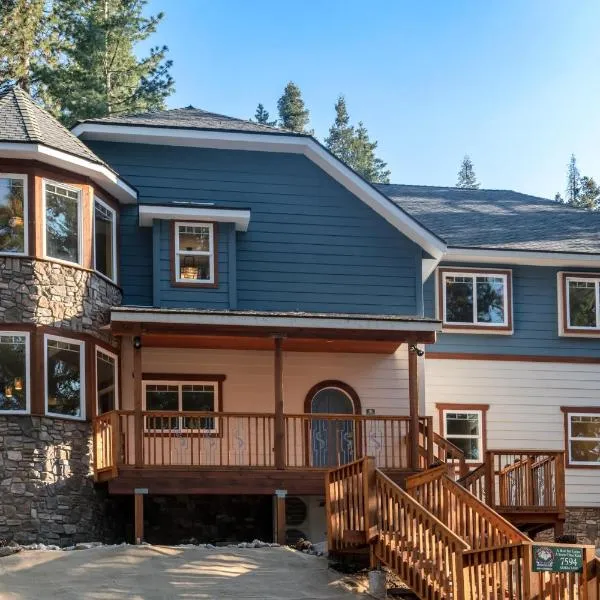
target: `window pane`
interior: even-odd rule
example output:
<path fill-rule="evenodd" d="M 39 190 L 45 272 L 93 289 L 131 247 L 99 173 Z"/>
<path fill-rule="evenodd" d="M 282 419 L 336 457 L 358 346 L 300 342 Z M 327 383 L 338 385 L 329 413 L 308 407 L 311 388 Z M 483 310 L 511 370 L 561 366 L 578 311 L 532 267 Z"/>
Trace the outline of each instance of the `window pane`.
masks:
<path fill-rule="evenodd" d="M 101 273 L 112 279 L 116 276 L 113 271 L 114 257 L 114 247 L 115 241 L 113 238 L 113 228 L 114 214 L 99 203 L 95 202 L 95 265 L 97 270 Z"/>
<path fill-rule="evenodd" d="M 578 462 L 591 462 L 595 463 L 600 462 L 600 439 L 597 441 L 581 441 L 575 440 L 570 442 L 571 461 Z"/>
<path fill-rule="evenodd" d="M 490 276 L 491 277 L 477 277 L 477 321 L 481 323 L 503 324 L 504 320 L 505 309 L 504 304 L 504 282 L 503 278 Z"/>
<path fill-rule="evenodd" d="M 446 278 L 446 322 L 453 323 L 473 323 L 473 279 L 469 277 L 455 277 L 451 276 Z"/>
<path fill-rule="evenodd" d="M 580 437 L 595 438 L 600 438 L 600 415 L 596 416 L 590 416 L 571 416 L 571 437 L 574 438 Z"/>
<path fill-rule="evenodd" d="M 214 411 L 215 391 L 213 385 L 182 385 L 182 405 L 183 411 L 189 411 L 210 412 Z M 210 418 L 201 418 L 185 417 L 183 425 L 185 428 L 214 429 L 214 419 Z"/>
<path fill-rule="evenodd" d="M 180 255 L 180 274 L 178 278 L 188 280 L 211 280 L 210 267 L 210 256 L 186 255 Z"/>
<path fill-rule="evenodd" d="M 479 415 L 476 413 L 446 413 L 446 425 L 447 435 L 462 435 L 479 436 Z"/>
<path fill-rule="evenodd" d="M 116 409 L 116 366 L 114 358 L 102 352 L 97 352 L 97 387 L 98 409 L 100 414 Z"/>
<path fill-rule="evenodd" d="M 56 185 L 46 184 L 46 254 L 51 257 L 74 262 L 79 262 L 78 217 L 79 193 Z"/>
<path fill-rule="evenodd" d="M 179 244 L 179 251 L 182 252 L 191 251 L 195 252 L 202 251 L 208 252 L 210 249 L 210 227 L 206 226 L 178 226 Z"/>
<path fill-rule="evenodd" d="M 573 327 L 596 327 L 596 294 L 594 282 L 580 281 L 569 281 L 569 324 Z"/>
<path fill-rule="evenodd" d="M 146 388 L 146 411 L 178 411 L 179 407 L 178 400 L 178 385 L 148 385 Z M 147 416 L 146 429 L 178 429 L 178 417 L 155 417 Z"/>
<path fill-rule="evenodd" d="M 80 358 L 81 346 L 56 340 L 47 340 L 47 392 L 48 412 L 58 414 L 78 417 L 82 416 L 81 403 L 81 377 Z"/>
<path fill-rule="evenodd" d="M 466 460 L 480 461 L 479 451 L 478 447 L 479 443 L 477 438 L 454 438 L 450 436 L 446 436 L 448 440 L 464 452 Z"/>
<path fill-rule="evenodd" d="M 24 216 L 24 181 L 20 179 L 16 179 L 0 177 L 0 252 L 24 252 L 25 229 Z"/>
<path fill-rule="evenodd" d="M 14 335 L 4 335 L 0 337 L 0 411 L 4 410 L 11 411 L 26 410 L 26 387 L 28 383 L 26 380 L 26 341 L 24 336 Z"/>

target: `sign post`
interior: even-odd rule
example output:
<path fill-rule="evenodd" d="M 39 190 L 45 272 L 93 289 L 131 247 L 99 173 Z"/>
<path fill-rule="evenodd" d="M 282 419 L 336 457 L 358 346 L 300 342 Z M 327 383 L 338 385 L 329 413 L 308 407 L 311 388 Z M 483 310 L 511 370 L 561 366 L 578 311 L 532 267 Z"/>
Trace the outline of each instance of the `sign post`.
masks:
<path fill-rule="evenodd" d="M 583 547 L 564 545 L 542 545 L 534 544 L 532 547 L 533 558 L 532 562 L 533 572 L 543 572 L 566 573 L 582 572 L 583 566 Z"/>

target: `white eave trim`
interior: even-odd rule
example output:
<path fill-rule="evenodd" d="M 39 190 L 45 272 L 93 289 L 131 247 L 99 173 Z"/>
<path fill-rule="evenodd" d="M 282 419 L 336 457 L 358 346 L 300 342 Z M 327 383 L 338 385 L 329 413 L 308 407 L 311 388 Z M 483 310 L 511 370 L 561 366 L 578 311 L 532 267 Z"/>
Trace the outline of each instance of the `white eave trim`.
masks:
<path fill-rule="evenodd" d="M 367 319 L 332 318 L 318 317 L 243 315 L 206 314 L 191 313 L 128 311 L 120 311 L 115 309 L 111 311 L 111 322 L 132 323 L 142 323 L 192 325 L 211 325 L 286 328 L 342 329 L 353 330 L 376 331 L 403 331 L 436 332 L 441 331 L 441 324 L 436 322 L 402 321 Z"/>
<path fill-rule="evenodd" d="M 331 154 L 310 137 L 281 134 L 244 133 L 236 132 L 113 125 L 94 123 L 80 123 L 71 130 L 73 134 L 88 140 L 107 140 L 121 142 L 210 148 L 292 153 L 303 154 L 371 208 L 407 237 L 420 246 L 435 258 L 440 258 L 446 249 L 446 245 L 441 239 L 425 228 Z"/>
<path fill-rule="evenodd" d="M 175 206 L 139 205 L 139 223 L 140 227 L 151 227 L 154 219 L 162 220 L 193 221 L 205 221 L 225 223 L 234 223 L 237 231 L 247 232 L 251 214 L 250 210 L 246 209 L 224 209 L 207 207 Z"/>
<path fill-rule="evenodd" d="M 600 254 L 589 254 L 509 250 L 477 249 L 449 248 L 442 260 L 465 263 L 509 264 L 522 265 L 568 267 L 581 267 L 600 268 Z"/>
<path fill-rule="evenodd" d="M 22 143 L 0 142 L 0 157 L 30 160 L 37 160 L 88 177 L 116 198 L 123 203 L 137 203 L 137 192 L 107 167 L 41 144 L 29 143 Z"/>

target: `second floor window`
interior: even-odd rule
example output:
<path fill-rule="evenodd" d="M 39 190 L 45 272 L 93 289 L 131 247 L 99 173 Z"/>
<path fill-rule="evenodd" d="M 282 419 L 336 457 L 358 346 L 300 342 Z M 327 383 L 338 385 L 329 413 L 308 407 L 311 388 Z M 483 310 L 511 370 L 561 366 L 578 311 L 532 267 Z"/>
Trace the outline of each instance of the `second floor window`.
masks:
<path fill-rule="evenodd" d="M 511 283 L 511 272 L 498 270 L 486 271 L 477 271 L 465 269 L 447 269 L 442 268 L 439 272 L 439 312 L 446 329 L 478 329 L 508 331 L 512 330 Z"/>
<path fill-rule="evenodd" d="M 45 200 L 45 253 L 47 257 L 63 260 L 74 263 L 80 263 L 81 224 L 80 191 L 60 184 L 47 182 L 45 186 L 44 196 Z"/>
<path fill-rule="evenodd" d="M 573 330 L 595 330 L 600 329 L 600 277 L 582 276 L 565 276 L 563 293 L 565 297 L 566 305 L 566 331 Z"/>
<path fill-rule="evenodd" d="M 174 258 L 175 282 L 182 284 L 215 284 L 216 279 L 215 270 L 215 225 L 211 223 L 199 223 L 178 222 L 174 223 Z"/>
<path fill-rule="evenodd" d="M 0 253 L 10 253 L 23 254 L 27 252 L 26 245 L 27 230 L 26 225 L 26 205 L 27 201 L 26 188 L 26 175 L 12 175 L 0 174 Z"/>
<path fill-rule="evenodd" d="M 98 199 L 95 199 L 94 208 L 94 251 L 95 269 L 107 277 L 112 281 L 116 280 L 116 212 L 106 204 Z"/>

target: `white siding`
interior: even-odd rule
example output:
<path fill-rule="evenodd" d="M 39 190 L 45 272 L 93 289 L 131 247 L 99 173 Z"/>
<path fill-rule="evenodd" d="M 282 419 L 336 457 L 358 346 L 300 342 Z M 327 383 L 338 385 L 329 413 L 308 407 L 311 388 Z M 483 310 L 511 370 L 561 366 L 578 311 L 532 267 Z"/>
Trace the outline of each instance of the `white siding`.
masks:
<path fill-rule="evenodd" d="M 564 417 L 560 406 L 600 407 L 600 365 L 534 362 L 461 360 L 445 359 L 426 359 L 425 364 L 426 375 L 425 382 L 427 414 L 435 416 L 434 421 L 438 427 L 436 403 L 489 404 L 490 408 L 487 414 L 487 448 L 492 449 L 520 449 L 561 450 L 565 449 L 564 428 Z M 566 497 L 568 506 L 600 506 L 600 469 L 566 469 Z"/>

